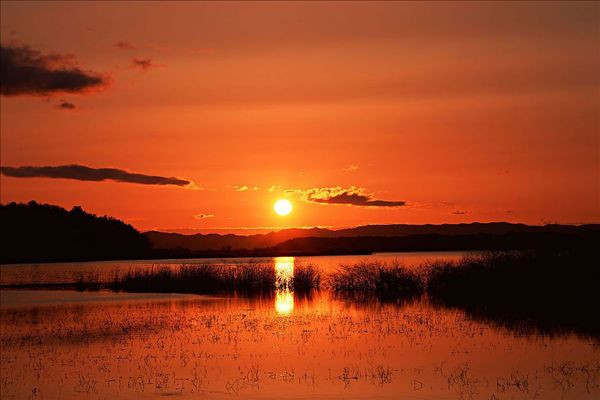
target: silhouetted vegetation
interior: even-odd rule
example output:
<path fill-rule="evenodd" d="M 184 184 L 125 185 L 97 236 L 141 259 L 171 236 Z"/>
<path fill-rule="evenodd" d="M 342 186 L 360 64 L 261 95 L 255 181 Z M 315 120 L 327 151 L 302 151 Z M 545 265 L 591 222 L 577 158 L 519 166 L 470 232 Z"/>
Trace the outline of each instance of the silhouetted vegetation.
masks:
<path fill-rule="evenodd" d="M 264 292 L 274 290 L 276 283 L 274 270 L 263 265 L 251 264 L 240 266 L 226 266 L 209 264 L 200 266 L 183 266 L 175 269 L 166 267 L 132 270 L 121 276 L 116 276 L 113 282 L 109 284 L 109 288 L 116 291 L 165 293 L 214 293 L 230 291 L 236 291 L 253 293 Z"/>
<path fill-rule="evenodd" d="M 523 331 L 535 330 L 547 333 L 558 333 L 562 331 L 573 331 L 600 338 L 600 320 L 597 313 L 597 305 L 600 298 L 598 291 L 600 284 L 600 271 L 596 249 L 579 247 L 575 249 L 489 253 L 475 257 L 467 257 L 457 264 L 447 263 L 439 263 L 430 267 L 426 280 L 427 293 L 431 301 L 442 306 L 460 308 L 473 316 Z"/>
<path fill-rule="evenodd" d="M 390 265 L 377 262 L 363 262 L 353 265 L 343 265 L 334 273 L 329 278 L 328 286 L 336 293 L 348 296 L 356 296 L 361 297 L 370 296 L 374 296 L 383 301 L 415 298 L 422 294 L 424 287 L 423 282 L 417 274 L 407 269 L 402 265 L 397 263 Z"/>
<path fill-rule="evenodd" d="M 148 239 L 131 226 L 111 217 L 100 217 L 85 212 L 78 206 L 69 211 L 57 206 L 41 204 L 32 201 L 27 204 L 12 203 L 0 206 L 0 219 L 2 223 L 0 244 L 1 248 L 0 257 L 1 263 L 26 262 L 42 262 L 141 258 L 149 256 L 151 249 Z"/>
<path fill-rule="evenodd" d="M 319 289 L 321 285 L 321 270 L 313 264 L 297 264 L 294 269 L 293 277 L 291 279 L 291 289 L 300 294 L 309 293 L 314 289 Z"/>
<path fill-rule="evenodd" d="M 600 320 L 597 315 L 598 291 L 600 284 L 600 272 L 596 250 L 588 245 L 567 248 L 520 251 L 487 252 L 481 255 L 470 255 L 457 262 L 442 262 L 419 266 L 412 272 L 400 264 L 362 263 L 342 267 L 329 277 L 329 286 L 333 292 L 346 298 L 364 300 L 369 298 L 384 302 L 403 302 L 424 294 L 435 305 L 462 309 L 473 317 L 504 326 L 522 332 L 535 331 L 551 334 L 566 332 L 574 332 L 600 338 Z"/>
<path fill-rule="evenodd" d="M 301 296 L 321 287 L 321 271 L 313 265 L 299 265 L 295 267 L 293 276 L 282 279 L 278 277 L 272 265 L 264 265 L 253 263 L 241 265 L 189 265 L 176 268 L 162 267 L 130 270 L 124 274 L 117 274 L 111 282 L 101 282 L 95 277 L 79 277 L 76 282 L 70 284 L 64 283 L 25 285 L 4 285 L 3 288 L 38 289 L 66 289 L 92 291 L 103 289 L 128 292 L 153 293 L 180 293 L 203 294 L 228 293 L 235 292 L 244 294 L 271 294 L 279 289 L 291 289 Z"/>

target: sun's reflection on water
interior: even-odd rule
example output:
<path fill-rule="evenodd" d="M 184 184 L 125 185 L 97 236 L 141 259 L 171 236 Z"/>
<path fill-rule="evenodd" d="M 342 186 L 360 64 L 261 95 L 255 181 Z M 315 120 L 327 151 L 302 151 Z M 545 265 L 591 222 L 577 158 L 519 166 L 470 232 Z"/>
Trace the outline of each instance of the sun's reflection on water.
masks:
<path fill-rule="evenodd" d="M 294 257 L 276 257 L 274 260 L 274 264 L 277 286 L 275 301 L 275 310 L 278 315 L 288 315 L 292 313 L 294 306 L 294 294 L 292 289 L 291 291 L 291 285 L 294 273 Z"/>

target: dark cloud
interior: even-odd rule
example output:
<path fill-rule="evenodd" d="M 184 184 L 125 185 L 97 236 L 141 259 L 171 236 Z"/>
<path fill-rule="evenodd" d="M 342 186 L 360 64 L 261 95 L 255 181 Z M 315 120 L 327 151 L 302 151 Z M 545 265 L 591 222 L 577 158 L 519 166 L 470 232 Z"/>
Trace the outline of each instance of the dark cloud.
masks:
<path fill-rule="evenodd" d="M 92 88 L 99 87 L 106 83 L 105 79 L 95 72 L 85 71 L 73 65 L 72 57 L 55 54 L 44 55 L 37 51 L 25 46 L 1 45 L 0 52 L 0 93 L 6 96 L 29 95 L 49 95 L 59 92 L 80 93 Z"/>
<path fill-rule="evenodd" d="M 65 101 L 61 101 L 58 105 L 57 103 L 57 108 L 62 109 L 68 110 L 72 110 L 76 108 L 75 104 Z"/>
<path fill-rule="evenodd" d="M 115 46 L 123 50 L 131 50 L 135 48 L 135 46 L 129 42 L 127 41 L 120 41 L 116 43 Z"/>
<path fill-rule="evenodd" d="M 322 204 L 347 205 L 370 207 L 398 207 L 407 205 L 405 201 L 391 201 L 375 199 L 372 195 L 365 193 L 365 189 L 352 186 L 348 188 L 337 187 L 325 188 L 313 188 L 302 192 L 304 201 Z"/>
<path fill-rule="evenodd" d="M 143 70 L 146 70 L 157 66 L 157 65 L 153 63 L 151 59 L 135 59 L 135 57 L 132 61 L 132 66 L 136 68 L 139 68 Z"/>
<path fill-rule="evenodd" d="M 195 186 L 193 182 L 173 177 L 165 177 L 134 173 L 128 172 L 120 169 L 110 168 L 92 168 L 81 165 L 66 165 L 62 166 L 34 166 L 12 167 L 0 167 L 0 172 L 6 176 L 18 178 L 54 178 L 71 179 L 85 181 L 101 181 L 110 180 L 114 181 L 150 185 L 173 185 L 194 188 Z"/>
<path fill-rule="evenodd" d="M 194 216 L 194 218 L 199 219 L 213 218 L 215 216 L 212 214 L 198 214 Z"/>

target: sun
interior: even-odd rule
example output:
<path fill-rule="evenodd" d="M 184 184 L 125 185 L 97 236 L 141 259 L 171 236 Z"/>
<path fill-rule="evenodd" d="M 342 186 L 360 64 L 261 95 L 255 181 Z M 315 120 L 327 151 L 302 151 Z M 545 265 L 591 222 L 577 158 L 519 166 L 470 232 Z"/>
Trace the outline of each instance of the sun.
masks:
<path fill-rule="evenodd" d="M 283 216 L 287 215 L 291 212 L 293 208 L 292 204 L 289 200 L 285 199 L 278 199 L 274 204 L 273 208 L 276 213 L 281 216 Z"/>

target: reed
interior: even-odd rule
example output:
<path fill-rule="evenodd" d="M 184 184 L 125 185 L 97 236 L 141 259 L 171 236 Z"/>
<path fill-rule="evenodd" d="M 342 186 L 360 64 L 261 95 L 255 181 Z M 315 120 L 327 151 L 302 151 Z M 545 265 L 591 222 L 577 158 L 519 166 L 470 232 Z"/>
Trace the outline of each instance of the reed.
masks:
<path fill-rule="evenodd" d="M 381 299 L 408 298 L 412 298 L 417 297 L 422 294 L 424 285 L 418 274 L 408 269 L 400 263 L 396 263 L 388 264 L 376 262 L 362 262 L 352 265 L 341 265 L 339 269 L 329 277 L 328 287 L 337 294 L 349 294 L 363 296 L 374 296 Z"/>

